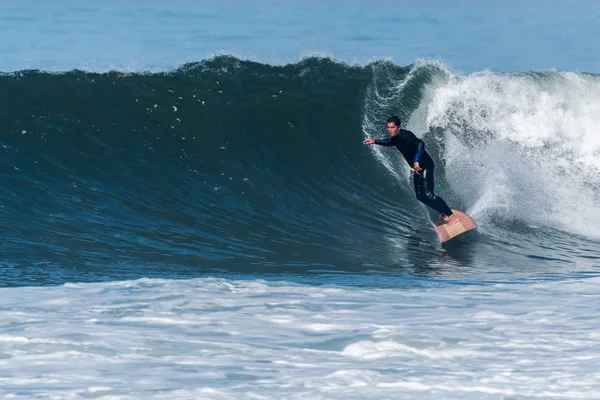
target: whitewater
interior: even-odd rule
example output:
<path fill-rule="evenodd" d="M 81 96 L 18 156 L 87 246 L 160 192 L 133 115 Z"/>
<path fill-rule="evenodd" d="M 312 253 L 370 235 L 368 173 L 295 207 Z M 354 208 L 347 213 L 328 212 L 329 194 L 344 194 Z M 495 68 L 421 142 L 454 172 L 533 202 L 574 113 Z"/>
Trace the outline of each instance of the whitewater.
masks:
<path fill-rule="evenodd" d="M 475 285 L 463 286 L 425 284 L 395 289 L 367 289 L 332 286 L 310 286 L 279 282 L 210 279 L 174 280 L 141 280 L 103 284 L 69 284 L 59 287 L 4 289 L 1 303 L 2 333 L 0 337 L 1 393 L 4 398 L 80 398 L 227 399 L 242 398 L 363 399 L 368 398 L 527 399 L 594 399 L 598 389 L 597 351 L 598 278 L 516 284 Z"/>

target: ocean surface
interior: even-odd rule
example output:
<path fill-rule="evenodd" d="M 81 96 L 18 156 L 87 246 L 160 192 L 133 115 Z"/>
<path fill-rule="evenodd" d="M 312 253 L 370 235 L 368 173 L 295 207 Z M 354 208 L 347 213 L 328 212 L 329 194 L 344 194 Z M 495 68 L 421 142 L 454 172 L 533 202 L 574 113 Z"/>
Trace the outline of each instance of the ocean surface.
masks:
<path fill-rule="evenodd" d="M 493 2 L 287 1 L 153 2 L 9 1 L 0 4 L 0 235 L 0 399 L 595 399 L 600 389 L 600 134 L 600 4 L 591 1 Z M 394 148 L 362 145 L 363 138 L 386 138 L 385 119 L 394 113 L 423 140 L 436 163 L 436 191 L 453 207 L 466 211 L 477 220 L 478 229 L 441 247 L 431 223 L 438 217 L 415 199 L 410 168 Z"/>

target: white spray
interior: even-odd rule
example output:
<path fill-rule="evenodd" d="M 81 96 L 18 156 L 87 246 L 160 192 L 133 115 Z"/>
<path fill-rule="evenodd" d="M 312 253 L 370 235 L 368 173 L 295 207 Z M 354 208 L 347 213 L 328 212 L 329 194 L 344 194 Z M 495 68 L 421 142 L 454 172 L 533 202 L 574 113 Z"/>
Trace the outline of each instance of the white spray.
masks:
<path fill-rule="evenodd" d="M 483 72 L 466 76 L 455 74 L 438 64 L 418 63 L 401 83 L 391 82 L 400 91 L 420 68 L 438 69 L 433 79 L 422 88 L 420 105 L 405 126 L 418 134 L 434 129 L 443 132 L 445 176 L 454 197 L 458 197 L 472 215 L 484 223 L 491 216 L 507 219 L 518 219 L 533 226 L 543 225 L 595 238 L 600 237 L 600 228 L 595 228 L 589 223 L 600 219 L 600 77 L 570 72 L 506 74 Z M 376 151 L 378 157 L 387 166 L 391 156 Z M 370 122 L 363 125 L 366 135 L 374 135 Z M 400 93 L 396 98 L 379 99 L 397 101 L 402 98 Z M 366 117 L 364 121 L 371 121 L 373 117 Z"/>

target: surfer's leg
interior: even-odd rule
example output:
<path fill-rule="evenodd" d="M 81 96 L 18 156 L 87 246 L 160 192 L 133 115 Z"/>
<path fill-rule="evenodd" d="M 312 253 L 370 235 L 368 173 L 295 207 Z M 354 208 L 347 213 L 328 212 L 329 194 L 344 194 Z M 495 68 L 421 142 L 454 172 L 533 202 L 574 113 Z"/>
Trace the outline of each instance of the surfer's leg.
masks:
<path fill-rule="evenodd" d="M 424 174 L 424 169 L 419 173 L 413 171 L 413 178 L 414 188 L 417 200 L 430 207 L 434 208 L 431 203 L 431 196 L 428 195 L 427 190 L 427 185 L 426 180 Z"/>
<path fill-rule="evenodd" d="M 441 197 L 435 195 L 434 190 L 434 165 L 430 165 L 425 168 L 421 171 L 422 177 L 421 192 L 421 196 L 425 198 L 423 200 L 418 199 L 428 206 L 432 208 L 444 216 L 450 216 L 453 214 L 451 210 L 446 203 Z"/>
<path fill-rule="evenodd" d="M 426 204 L 427 200 L 428 200 L 423 191 L 424 179 L 422 173 L 418 173 L 413 171 L 413 183 L 416 196 L 417 200 L 425 204 Z"/>

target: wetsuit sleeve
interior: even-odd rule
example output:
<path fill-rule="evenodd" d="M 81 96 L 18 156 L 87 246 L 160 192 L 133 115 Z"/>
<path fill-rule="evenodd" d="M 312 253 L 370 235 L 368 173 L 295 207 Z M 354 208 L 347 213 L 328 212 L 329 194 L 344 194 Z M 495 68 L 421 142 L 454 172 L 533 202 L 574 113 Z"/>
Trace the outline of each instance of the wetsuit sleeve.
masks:
<path fill-rule="evenodd" d="M 396 143 L 396 138 L 395 136 L 389 138 L 377 140 L 374 141 L 374 144 L 386 146 L 394 146 Z"/>

